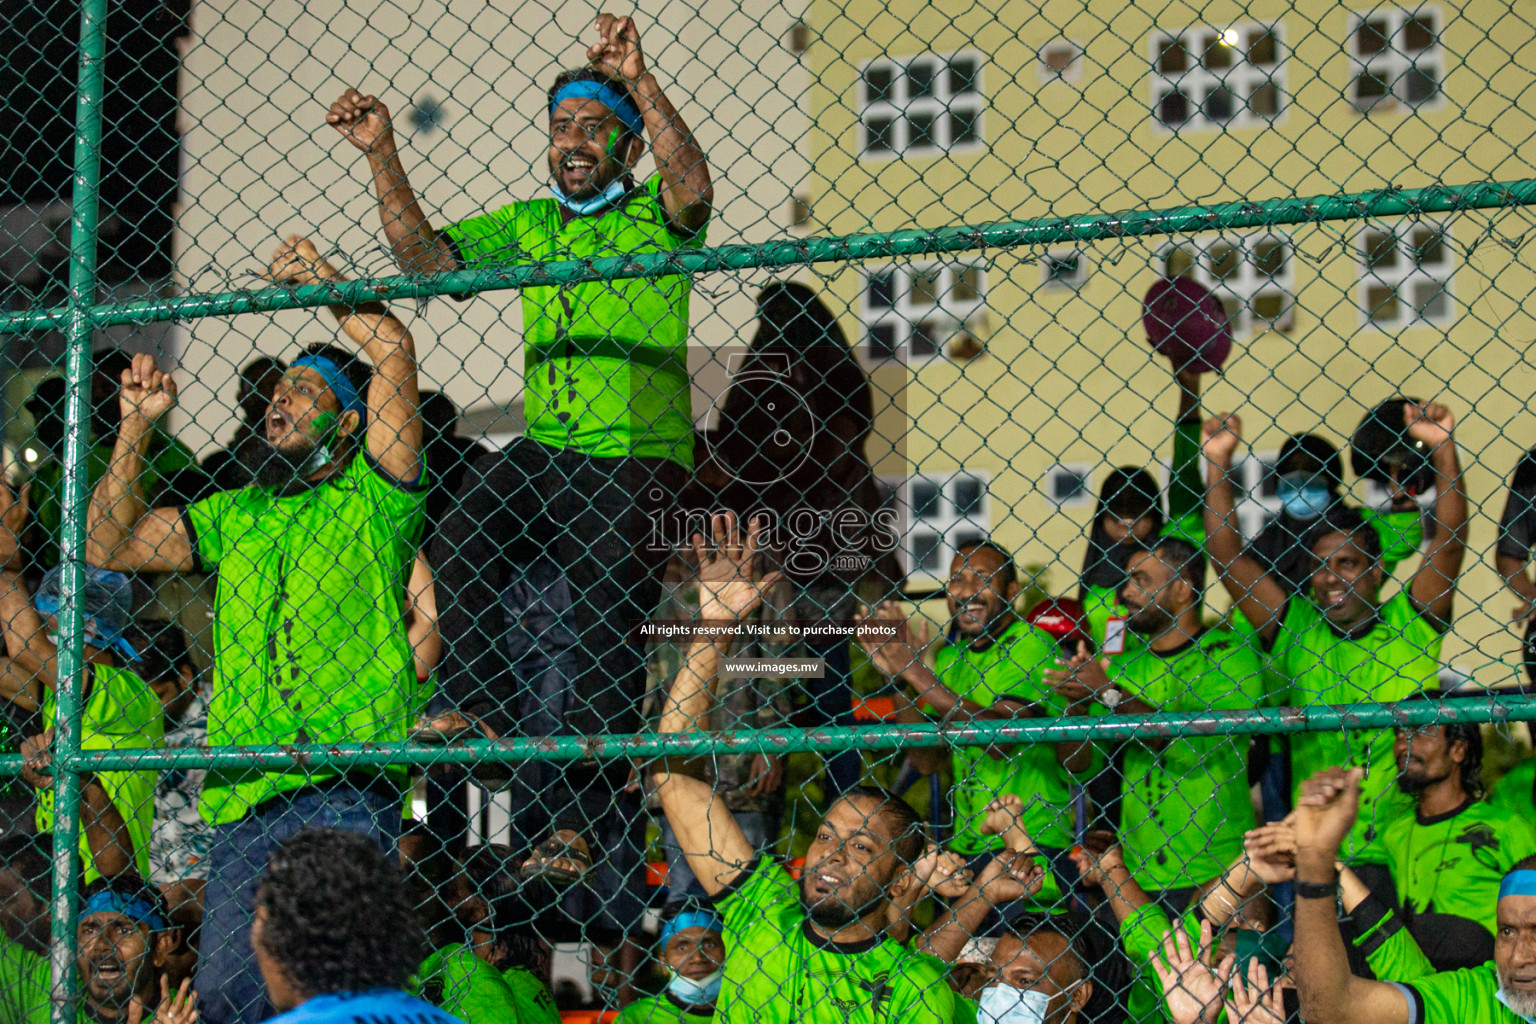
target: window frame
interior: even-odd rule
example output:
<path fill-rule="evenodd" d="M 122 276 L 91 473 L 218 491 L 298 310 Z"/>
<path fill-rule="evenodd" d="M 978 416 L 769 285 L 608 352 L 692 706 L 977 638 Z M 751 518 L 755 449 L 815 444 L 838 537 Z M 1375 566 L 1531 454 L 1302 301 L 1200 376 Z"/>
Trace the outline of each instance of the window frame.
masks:
<path fill-rule="evenodd" d="M 1358 240 L 1354 248 L 1357 275 L 1356 296 L 1362 328 L 1393 331 L 1416 327 L 1442 328 L 1454 323 L 1458 317 L 1454 281 L 1456 270 L 1454 236 L 1449 218 L 1437 217 L 1402 217 L 1390 221 L 1364 220 L 1358 228 Z M 1442 278 L 1426 270 L 1413 254 L 1418 248 L 1413 242 L 1412 229 L 1432 224 L 1440 237 L 1439 249 L 1443 254 L 1444 272 Z M 1404 301 L 1402 290 L 1421 283 L 1438 284 L 1437 294 L 1445 297 L 1445 308 L 1441 313 L 1431 316 L 1420 315 L 1418 303 Z M 1372 234 L 1387 232 L 1392 233 L 1400 267 L 1386 268 L 1371 265 Z M 1380 306 L 1373 305 L 1369 294 L 1372 287 L 1391 286 L 1398 306 L 1398 314 L 1389 320 L 1377 318 L 1372 311 Z M 1406 234 L 1401 229 L 1406 226 L 1410 229 Z"/>
<path fill-rule="evenodd" d="M 947 577 L 949 564 L 954 558 L 957 542 L 972 533 L 984 538 L 991 536 L 993 497 L 991 493 L 992 472 L 985 469 L 960 467 L 946 470 L 919 470 L 905 477 L 891 476 L 881 478 L 890 490 L 890 500 L 896 511 L 899 535 L 898 556 L 908 577 L 943 582 Z M 913 486 L 919 482 L 937 485 L 943 516 L 918 518 L 913 515 Z M 968 514 L 958 513 L 951 489 L 962 478 L 979 481 L 981 485 L 979 509 Z M 925 570 L 918 562 L 914 539 L 923 534 L 937 536 L 938 571 Z"/>
<path fill-rule="evenodd" d="M 1346 101 L 1362 117 L 1378 114 L 1408 114 L 1439 109 L 1448 102 L 1445 89 L 1446 55 L 1442 38 L 1447 22 L 1438 5 L 1426 3 L 1413 7 L 1386 4 L 1368 9 L 1348 12 L 1348 29 L 1345 48 L 1351 70 L 1345 94 Z M 1434 97 L 1416 104 L 1411 103 L 1402 95 L 1400 87 L 1409 72 L 1425 60 L 1432 63 L 1437 88 Z M 1430 16 L 1436 27 L 1433 44 L 1413 56 L 1395 44 L 1409 23 L 1420 16 Z M 1376 18 L 1389 18 L 1391 22 L 1385 47 L 1377 53 L 1362 55 L 1358 49 L 1361 28 Z M 1356 85 L 1362 76 L 1372 71 L 1373 65 L 1386 68 L 1387 94 L 1362 101 L 1356 94 Z"/>
<path fill-rule="evenodd" d="M 893 361 L 922 365 L 937 359 L 948 359 L 948 344 L 962 329 L 977 334 L 973 327 L 987 308 L 988 268 L 983 259 L 915 259 L 861 267 L 859 309 L 863 332 L 858 345 L 861 360 L 867 365 L 877 365 Z M 941 271 L 940 292 L 931 306 L 913 306 L 911 299 L 918 271 Z M 930 322 L 952 325 L 955 331 L 936 341 L 934 352 L 914 353 L 912 343 L 919 327 Z M 888 274 L 893 280 L 890 307 L 878 307 L 871 303 L 871 280 Z M 976 299 L 956 300 L 952 295 L 965 270 L 976 270 Z M 871 343 L 876 327 L 893 326 L 897 333 L 890 351 L 877 350 Z"/>
<path fill-rule="evenodd" d="M 950 51 L 928 51 L 897 57 L 884 54 L 860 64 L 855 85 L 859 160 L 885 161 L 982 152 L 986 150 L 985 117 L 989 104 L 985 90 L 986 57 L 980 50 L 962 49 Z M 936 62 L 932 96 L 909 97 L 909 68 L 923 62 Z M 972 92 L 954 94 L 950 89 L 950 69 L 957 60 L 972 60 L 976 68 Z M 919 116 L 932 114 L 935 132 L 932 144 L 914 147 L 911 138 L 913 103 Z M 949 114 L 972 112 L 974 140 L 957 143 L 950 137 Z M 878 99 L 871 98 L 868 81 L 870 71 L 885 66 L 891 73 L 890 94 Z M 870 122 L 878 117 L 890 120 L 890 148 L 870 149 Z"/>
<path fill-rule="evenodd" d="M 1157 251 L 1158 270 L 1170 278 L 1168 263 L 1173 251 L 1183 249 L 1193 255 L 1194 280 L 1219 298 L 1233 298 L 1240 304 L 1237 314 L 1229 318 L 1234 339 L 1252 339 L 1272 331 L 1284 333 L 1294 329 L 1298 307 L 1295 283 L 1296 249 L 1293 237 L 1277 230 L 1257 229 L 1248 231 L 1174 236 Z M 1209 267 L 1211 254 L 1221 244 L 1235 245 L 1240 253 L 1237 282 L 1244 288 L 1235 287 L 1232 276 L 1220 277 Z M 1281 274 L 1267 275 L 1258 269 L 1256 258 L 1258 243 L 1277 240 L 1286 247 L 1286 256 Z M 1254 300 L 1267 291 L 1271 282 L 1282 296 L 1283 305 L 1280 315 L 1272 321 L 1256 313 L 1253 308 Z"/>
<path fill-rule="evenodd" d="M 1092 474 L 1096 464 L 1085 462 L 1080 463 L 1055 463 L 1048 468 L 1044 476 L 1046 486 L 1043 493 L 1046 500 L 1056 510 L 1069 510 L 1095 507 L 1097 499 L 1092 482 Z M 1055 481 L 1058 475 L 1070 474 L 1082 480 L 1081 492 L 1060 500 L 1055 494 Z"/>
<path fill-rule="evenodd" d="M 1176 31 L 1154 28 L 1147 38 L 1148 117 L 1154 133 L 1173 136 L 1185 132 L 1218 132 L 1235 129 L 1260 129 L 1282 125 L 1288 116 L 1292 96 L 1287 87 L 1289 51 L 1283 18 L 1269 23 L 1254 20 L 1237 22 L 1219 29 L 1211 25 L 1195 25 Z M 1247 50 L 1232 45 L 1233 52 L 1241 55 L 1231 67 L 1217 71 L 1205 67 L 1199 47 L 1197 42 L 1200 35 L 1214 33 L 1219 46 L 1228 32 L 1238 32 L 1244 37 L 1255 31 L 1275 36 L 1276 58 L 1272 66 L 1250 63 Z M 1205 99 L 1217 85 L 1228 88 L 1234 99 L 1233 116 L 1223 121 L 1205 116 Z M 1161 117 L 1162 100 L 1175 92 L 1183 92 L 1190 107 L 1188 117 L 1178 124 L 1170 124 Z M 1163 72 L 1161 59 L 1169 43 L 1178 44 L 1195 63 L 1181 72 Z M 1276 91 L 1276 111 L 1272 117 L 1252 113 L 1251 100 L 1258 88 L 1265 84 L 1273 85 Z M 1187 82 L 1202 87 L 1199 103 L 1182 88 Z"/>

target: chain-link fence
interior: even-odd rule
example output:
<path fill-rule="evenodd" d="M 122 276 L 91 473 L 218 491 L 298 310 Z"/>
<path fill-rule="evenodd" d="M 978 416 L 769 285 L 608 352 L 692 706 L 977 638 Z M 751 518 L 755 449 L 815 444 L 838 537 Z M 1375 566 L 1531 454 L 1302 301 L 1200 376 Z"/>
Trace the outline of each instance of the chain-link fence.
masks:
<path fill-rule="evenodd" d="M 747 6 L 712 0 L 607 12 L 587 4 L 78 2 L 7 7 L 0 258 L 4 441 L 0 800 L 0 1022 L 191 1020 L 243 1022 L 310 1000 L 315 1019 L 420 1019 L 408 1005 L 324 998 L 402 987 L 464 1021 L 1154 1021 L 1402 1019 L 1536 1013 L 1536 996 L 1494 941 L 1536 846 L 1526 684 L 1536 676 L 1536 449 L 1529 453 L 1531 118 L 1526 109 L 1536 27 L 1518 0 L 1393 6 L 828 3 Z"/>

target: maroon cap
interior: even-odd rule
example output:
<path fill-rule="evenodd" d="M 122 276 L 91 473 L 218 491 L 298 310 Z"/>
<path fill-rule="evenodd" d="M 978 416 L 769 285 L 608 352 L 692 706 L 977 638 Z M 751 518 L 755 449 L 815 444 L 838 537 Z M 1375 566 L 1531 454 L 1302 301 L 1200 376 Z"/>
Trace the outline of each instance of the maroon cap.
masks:
<path fill-rule="evenodd" d="M 1143 303 L 1143 322 L 1150 345 L 1172 362 L 1176 371 L 1203 373 L 1216 371 L 1223 365 L 1231 350 L 1233 341 L 1227 314 L 1215 295 L 1189 277 L 1178 277 L 1173 279 L 1161 278 L 1153 284 Z"/>
<path fill-rule="evenodd" d="M 1075 599 L 1063 597 L 1043 600 L 1031 607 L 1024 618 L 1029 624 L 1046 632 L 1065 648 L 1074 652 L 1079 641 L 1093 648 L 1093 642 L 1087 628 L 1086 614 L 1083 605 Z"/>

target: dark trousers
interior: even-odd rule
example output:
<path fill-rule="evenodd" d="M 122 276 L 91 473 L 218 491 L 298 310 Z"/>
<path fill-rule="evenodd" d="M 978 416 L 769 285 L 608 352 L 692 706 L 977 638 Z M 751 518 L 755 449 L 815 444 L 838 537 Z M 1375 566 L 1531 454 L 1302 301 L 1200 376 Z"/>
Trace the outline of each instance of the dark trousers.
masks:
<path fill-rule="evenodd" d="M 479 461 L 469 470 L 456 502 L 434 540 L 430 557 L 436 569 L 441 628 L 446 648 L 439 675 L 447 698 L 459 709 L 478 716 L 503 736 L 513 730 L 518 682 L 505 648 L 506 622 L 502 599 L 516 563 L 531 563 L 542 555 L 551 559 L 570 586 L 578 663 L 561 732 L 587 735 L 638 732 L 644 680 L 643 649 L 631 630 L 654 613 L 660 594 L 660 578 L 671 550 L 659 536 L 658 524 L 685 482 L 686 472 L 677 464 L 658 458 L 597 458 L 572 449 L 558 449 L 524 438 Z"/>

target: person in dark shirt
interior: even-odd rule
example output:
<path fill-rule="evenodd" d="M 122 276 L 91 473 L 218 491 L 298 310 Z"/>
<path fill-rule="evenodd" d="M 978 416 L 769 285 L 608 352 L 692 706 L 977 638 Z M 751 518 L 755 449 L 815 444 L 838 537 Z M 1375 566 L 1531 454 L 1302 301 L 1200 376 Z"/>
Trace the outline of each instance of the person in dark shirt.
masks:
<path fill-rule="evenodd" d="M 1527 671 L 1536 682 L 1536 585 L 1528 569 L 1533 548 L 1536 544 L 1536 447 L 1522 457 L 1511 478 L 1495 550 L 1495 566 L 1500 576 L 1519 601 L 1510 615 L 1513 622 L 1526 624 L 1524 647 L 1524 660 Z"/>

